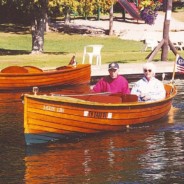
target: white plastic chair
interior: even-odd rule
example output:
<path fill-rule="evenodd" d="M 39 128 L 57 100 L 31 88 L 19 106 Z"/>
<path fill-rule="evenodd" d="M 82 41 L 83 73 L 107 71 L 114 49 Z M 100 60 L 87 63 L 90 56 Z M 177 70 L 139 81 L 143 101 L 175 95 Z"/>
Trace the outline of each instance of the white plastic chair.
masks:
<path fill-rule="evenodd" d="M 87 55 L 89 58 L 89 64 L 92 64 L 93 60 L 93 57 L 96 57 L 96 65 L 102 66 L 101 65 L 101 50 L 103 46 L 104 45 L 88 45 L 84 47 L 83 60 L 82 62 L 84 65 L 85 61 Z"/>
<path fill-rule="evenodd" d="M 145 49 L 144 49 L 146 52 L 147 48 L 151 48 L 151 50 L 155 50 L 153 49 L 158 45 L 158 41 L 154 39 L 150 39 L 149 38 L 145 39 Z"/>

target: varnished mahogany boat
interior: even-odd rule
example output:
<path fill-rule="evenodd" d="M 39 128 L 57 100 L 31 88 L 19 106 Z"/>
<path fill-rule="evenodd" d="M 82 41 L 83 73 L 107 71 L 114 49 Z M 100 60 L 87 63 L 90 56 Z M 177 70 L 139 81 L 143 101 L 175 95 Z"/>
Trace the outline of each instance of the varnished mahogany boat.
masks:
<path fill-rule="evenodd" d="M 165 83 L 165 88 L 167 92 L 166 98 L 162 100 L 153 102 L 137 102 L 137 95 L 132 95 L 108 94 L 104 95 L 98 94 L 88 94 L 65 96 L 24 95 L 24 130 L 26 143 L 27 145 L 35 143 L 42 143 L 79 135 L 109 131 L 120 131 L 130 126 L 142 123 L 149 123 L 159 119 L 167 115 L 172 105 L 172 100 L 177 93 L 176 89 L 171 85 Z"/>
<path fill-rule="evenodd" d="M 71 85 L 90 83 L 91 67 L 89 64 L 79 64 L 76 66 L 62 66 L 55 69 L 49 70 L 43 70 L 39 68 L 32 66 L 23 66 L 25 67 L 17 66 L 12 66 L 2 69 L 0 73 L 0 91 L 27 89 L 32 87 L 35 86 L 42 88 L 46 88 L 54 86 Z"/>

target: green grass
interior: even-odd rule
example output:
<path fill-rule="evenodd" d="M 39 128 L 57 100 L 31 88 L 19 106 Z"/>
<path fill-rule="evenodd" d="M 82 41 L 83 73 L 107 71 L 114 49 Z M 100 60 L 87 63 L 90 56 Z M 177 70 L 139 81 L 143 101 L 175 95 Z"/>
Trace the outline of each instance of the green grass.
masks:
<path fill-rule="evenodd" d="M 31 44 L 32 42 L 31 35 L 29 32 L 29 28 L 23 27 L 18 27 L 14 25 L 0 25 L 0 68 L 12 65 L 32 65 L 40 67 L 54 67 L 68 64 L 73 54 L 76 54 L 76 58 L 79 64 L 82 62 L 82 58 L 84 46 L 90 44 L 103 44 L 104 46 L 102 50 L 102 64 L 109 63 L 115 61 L 120 63 L 139 62 L 146 62 L 146 57 L 151 51 L 142 52 L 144 45 L 142 42 L 123 40 L 116 37 L 108 37 L 110 36 L 99 37 L 79 35 L 73 35 L 65 34 L 54 32 L 45 33 L 44 54 L 40 54 L 36 55 L 30 54 L 31 50 Z M 175 58 L 174 54 L 169 50 L 168 60 L 173 61 Z M 160 51 L 153 60 L 158 62 L 160 59 Z M 182 55 L 184 52 L 181 52 Z"/>
<path fill-rule="evenodd" d="M 172 14 L 174 18 L 182 22 L 184 22 L 184 8 L 179 8 L 181 9 L 178 9 L 173 13 Z"/>

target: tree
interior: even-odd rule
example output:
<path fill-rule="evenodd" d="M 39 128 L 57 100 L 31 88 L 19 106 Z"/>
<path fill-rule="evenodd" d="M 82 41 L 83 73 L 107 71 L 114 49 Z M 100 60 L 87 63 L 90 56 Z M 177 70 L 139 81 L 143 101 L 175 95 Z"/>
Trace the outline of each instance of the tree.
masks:
<path fill-rule="evenodd" d="M 86 19 L 90 16 L 94 14 L 95 7 L 96 1 L 97 0 L 79 0 L 78 13 L 84 17 Z"/>
<path fill-rule="evenodd" d="M 65 0 L 2 0 L 0 3 L 1 7 L 8 7 L 7 10 L 9 7 L 13 7 L 17 12 L 21 12 L 17 19 L 21 19 L 22 16 L 27 22 L 26 23 L 31 26 L 32 40 L 32 53 L 42 53 L 44 50 L 44 33 L 46 29 L 47 15 L 47 14 L 51 15 L 53 10 L 56 6 L 58 8 L 58 15 L 62 9 L 63 8 L 59 9 L 61 5 L 67 1 Z M 12 12 L 14 11 L 10 11 L 10 15 Z"/>
<path fill-rule="evenodd" d="M 1 6 L 6 7 L 11 7 L 9 16 L 11 16 L 12 20 L 11 19 L 12 22 L 16 21 L 15 22 L 18 20 L 13 20 L 14 19 L 13 15 L 14 16 L 18 19 L 25 20 L 23 21 L 25 24 L 25 21 L 27 25 L 31 25 L 32 35 L 32 52 L 35 53 L 39 53 L 43 52 L 44 40 L 44 32 L 46 27 L 46 21 L 48 6 L 48 1 L 50 0 L 4 0 L 0 2 Z"/>
<path fill-rule="evenodd" d="M 7 15 L 11 16 L 11 14 L 12 14 L 11 18 L 15 17 L 16 20 L 20 19 L 27 23 L 27 25 L 31 25 L 32 35 L 32 53 L 40 53 L 44 52 L 44 33 L 46 29 L 46 25 L 48 18 L 48 16 L 57 15 L 61 15 L 62 12 L 65 17 L 65 23 L 68 23 L 70 20 L 70 16 L 71 12 L 76 12 L 80 15 L 82 15 L 87 19 L 88 16 L 93 15 L 98 12 L 99 15 L 101 13 L 99 12 L 105 13 L 109 12 L 110 7 L 113 7 L 113 4 L 117 1 L 115 0 L 1 0 L 0 3 L 0 10 L 4 10 L 4 8 L 7 10 L 4 17 L 6 17 L 8 11 L 11 6 L 11 12 Z M 110 30 L 112 30 L 113 17 L 113 13 L 111 14 L 110 25 Z M 13 12 L 17 13 L 14 17 Z"/>
<path fill-rule="evenodd" d="M 33 4 L 32 5 L 31 10 L 32 8 L 33 18 L 31 27 L 32 33 L 32 53 L 41 53 L 43 52 L 44 40 L 44 34 L 46 23 L 46 17 L 48 4 L 48 0 L 35 0 Z"/>
<path fill-rule="evenodd" d="M 110 9 L 109 16 L 109 35 L 113 35 L 113 4 Z"/>
<path fill-rule="evenodd" d="M 96 0 L 95 8 L 98 12 L 99 14 L 99 10 L 104 14 L 110 13 L 109 14 L 109 35 L 112 35 L 113 33 L 113 13 L 114 9 L 113 8 L 114 4 L 118 1 L 116 0 Z M 99 18 L 97 15 L 98 19 L 99 21 Z"/>
<path fill-rule="evenodd" d="M 72 13 L 76 13 L 77 11 L 78 5 L 79 7 L 79 2 L 76 0 L 60 0 L 60 3 L 58 3 L 58 6 L 61 14 L 63 14 L 65 18 L 65 24 L 69 23 L 70 21 L 71 12 Z"/>
<path fill-rule="evenodd" d="M 46 26 L 47 13 L 48 14 L 52 14 L 52 10 L 55 8 L 59 9 L 58 10 L 58 14 L 61 14 L 59 13 L 63 12 L 65 16 L 65 22 L 66 24 L 69 20 L 69 14 L 76 9 L 77 1 L 75 0 L 32 0 L 31 2 L 30 0 L 30 5 L 28 9 L 28 11 L 31 11 L 32 21 L 32 26 L 31 24 L 32 30 L 32 53 L 41 53 L 45 50 L 43 49 L 44 43 L 44 33 Z M 25 4 L 26 1 L 27 0 L 23 0 Z"/>
<path fill-rule="evenodd" d="M 113 14 L 114 10 L 113 7 L 116 2 L 116 0 L 111 0 L 111 6 L 109 16 L 110 14 L 109 19 L 109 35 L 113 35 Z"/>

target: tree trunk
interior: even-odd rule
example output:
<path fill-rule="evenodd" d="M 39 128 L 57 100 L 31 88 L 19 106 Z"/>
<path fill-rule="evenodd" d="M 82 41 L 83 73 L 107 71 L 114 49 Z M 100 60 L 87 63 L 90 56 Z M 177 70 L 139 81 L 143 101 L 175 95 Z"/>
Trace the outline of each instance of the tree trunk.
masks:
<path fill-rule="evenodd" d="M 45 32 L 49 32 L 50 31 L 49 26 L 50 20 L 47 13 L 45 13 Z"/>
<path fill-rule="evenodd" d="M 86 11 L 87 7 L 87 2 L 85 0 L 84 13 L 85 20 L 87 20 L 88 16 L 87 9 Z"/>
<path fill-rule="evenodd" d="M 167 61 L 168 54 L 169 38 L 169 31 L 170 23 L 172 8 L 172 0 L 167 0 L 167 9 L 164 23 L 163 34 L 163 38 L 165 42 L 164 43 L 162 48 L 161 59 L 163 61 Z"/>
<path fill-rule="evenodd" d="M 43 53 L 44 49 L 44 34 L 46 27 L 46 17 L 48 4 L 48 0 L 41 0 L 39 6 L 35 6 L 33 17 L 34 17 L 32 27 L 32 53 Z"/>
<path fill-rule="evenodd" d="M 110 10 L 109 17 L 110 15 L 109 22 L 109 35 L 113 35 L 113 4 L 110 9 Z"/>
<path fill-rule="evenodd" d="M 67 8 L 65 15 L 65 24 L 69 24 L 70 22 L 70 12 L 71 12 L 69 8 Z"/>
<path fill-rule="evenodd" d="M 126 18 L 125 16 L 125 12 L 126 13 L 124 8 L 123 7 L 122 14 L 122 18 L 124 22 Z"/>
<path fill-rule="evenodd" d="M 100 7 L 98 5 L 97 14 L 97 20 L 100 20 Z"/>
<path fill-rule="evenodd" d="M 35 19 L 34 24 L 32 26 L 32 53 L 41 53 L 43 52 L 44 42 L 44 37 L 45 23 L 45 19 L 43 18 L 39 18 L 41 19 Z"/>

